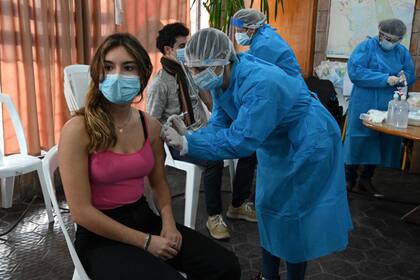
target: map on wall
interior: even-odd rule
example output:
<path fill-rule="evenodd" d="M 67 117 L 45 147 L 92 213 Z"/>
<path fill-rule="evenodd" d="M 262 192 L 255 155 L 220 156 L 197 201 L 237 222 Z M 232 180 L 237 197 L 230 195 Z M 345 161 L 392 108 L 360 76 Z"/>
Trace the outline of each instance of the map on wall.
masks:
<path fill-rule="evenodd" d="M 378 34 L 377 24 L 382 20 L 392 18 L 400 18 L 407 26 L 407 33 L 402 42 L 409 49 L 413 18 L 415 9 L 415 0 L 331 0 L 330 19 L 329 31 L 326 57 L 348 58 L 355 47 L 368 36 L 374 36 Z"/>

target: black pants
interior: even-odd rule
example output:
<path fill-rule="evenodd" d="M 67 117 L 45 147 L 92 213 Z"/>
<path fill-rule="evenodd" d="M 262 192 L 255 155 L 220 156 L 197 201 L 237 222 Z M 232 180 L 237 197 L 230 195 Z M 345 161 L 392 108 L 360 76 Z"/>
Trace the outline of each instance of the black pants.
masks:
<path fill-rule="evenodd" d="M 76 250 L 86 271 L 91 279 L 146 279 L 151 280 L 172 279 L 185 279 L 179 274 L 179 270 L 186 273 L 190 279 L 240 279 L 240 267 L 237 257 L 230 251 L 219 245 L 215 242 L 195 231 L 181 225 L 176 225 L 183 238 L 182 247 L 178 254 L 172 259 L 164 261 L 154 256 L 141 248 L 125 244 L 99 236 L 80 226 L 77 231 L 75 244 Z M 162 227 L 161 219 L 152 212 L 144 198 L 135 203 L 114 209 L 102 211 L 107 215 L 125 225 L 138 230 L 155 235 L 159 235 Z"/>
<path fill-rule="evenodd" d="M 345 165 L 346 179 L 347 182 L 351 183 L 355 183 L 358 177 L 358 171 L 361 166 L 362 168 L 360 171 L 360 178 L 366 179 L 370 179 L 373 177 L 375 169 L 376 169 L 376 165 Z"/>
<path fill-rule="evenodd" d="M 256 153 L 251 154 L 253 155 L 244 158 L 240 158 L 237 165 L 236 170 L 236 175 L 234 179 L 233 185 L 232 200 L 232 207 L 238 207 L 243 204 L 245 200 L 249 199 L 253 202 L 255 202 L 255 191 L 252 192 L 252 197 L 250 197 L 251 191 L 251 187 L 253 186 L 253 182 L 255 173 L 255 170 L 257 163 Z"/>
<path fill-rule="evenodd" d="M 279 271 L 280 262 L 280 258 L 274 256 L 263 248 L 262 249 L 262 257 L 263 277 L 268 280 L 280 280 Z M 295 263 L 286 262 L 287 272 L 287 280 L 304 280 L 306 270 L 307 262 Z"/>
<path fill-rule="evenodd" d="M 209 160 L 200 160 L 187 155 L 181 156 L 177 150 L 171 148 L 171 152 L 174 159 L 189 162 L 204 167 L 203 180 L 207 211 L 208 215 L 212 216 L 217 214 L 221 214 L 222 210 L 221 187 L 224 164 L 222 160 L 215 161 Z M 233 184 L 232 203 L 233 207 L 238 207 L 243 204 L 246 199 L 250 198 L 251 189 L 255 172 L 256 163 L 257 163 L 256 155 L 255 153 L 248 157 L 239 159 Z M 254 201 L 255 197 L 250 199 Z"/>

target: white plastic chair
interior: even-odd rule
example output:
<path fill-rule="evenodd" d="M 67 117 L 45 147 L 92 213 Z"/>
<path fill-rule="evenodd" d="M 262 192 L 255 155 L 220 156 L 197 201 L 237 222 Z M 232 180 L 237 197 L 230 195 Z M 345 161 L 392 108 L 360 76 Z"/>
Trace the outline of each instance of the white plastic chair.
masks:
<path fill-rule="evenodd" d="M 64 93 L 67 105 L 70 112 L 72 115 L 76 111 L 84 106 L 86 93 L 89 87 L 90 79 L 89 69 L 89 65 L 77 64 L 72 65 L 64 67 Z"/>
<path fill-rule="evenodd" d="M 55 194 L 54 181 L 54 172 L 58 167 L 58 146 L 56 145 L 49 150 L 45 156 L 42 162 L 44 172 L 46 180 L 46 184 L 50 199 L 54 209 L 55 214 L 65 238 L 68 249 L 75 268 L 73 275 L 73 280 L 88 280 L 89 278 L 86 273 L 75 250 L 73 243 L 70 237 L 66 227 L 63 221 L 57 199 Z"/>
<path fill-rule="evenodd" d="M 39 158 L 29 155 L 28 154 L 27 145 L 22 124 L 19 116 L 13 104 L 12 99 L 8 95 L 0 93 L 0 103 L 5 104 L 13 124 L 18 141 L 20 152 L 19 154 L 15 154 L 8 156 L 4 156 L 2 152 L 0 154 L 0 174 L 1 182 L 2 204 L 2 208 L 10 208 L 13 203 L 13 195 L 15 176 L 26 174 L 35 171 L 37 172 L 40 182 L 49 222 L 53 222 L 53 218 L 51 204 L 49 198 L 42 166 L 42 162 Z"/>
<path fill-rule="evenodd" d="M 184 217 L 184 225 L 193 229 L 195 228 L 196 219 L 198 204 L 200 186 L 201 182 L 201 178 L 204 168 L 195 164 L 184 161 L 178 160 L 173 159 L 169 148 L 165 142 L 164 147 L 166 155 L 165 164 L 166 165 L 186 172 L 185 200 Z"/>
<path fill-rule="evenodd" d="M 199 194 L 201 181 L 202 172 L 204 171 L 204 168 L 198 165 L 184 161 L 178 160 L 173 159 L 169 148 L 165 142 L 164 147 L 166 155 L 165 164 L 166 165 L 186 172 L 185 200 L 184 217 L 184 225 L 189 227 L 195 229 L 196 220 L 198 205 Z M 231 188 L 233 188 L 233 180 L 235 176 L 235 164 L 233 160 L 224 160 L 224 167 L 229 166 Z"/>
<path fill-rule="evenodd" d="M 238 159 L 227 159 L 229 160 L 224 160 L 224 167 L 229 167 L 230 179 L 231 190 L 233 193 L 233 183 L 236 173 L 236 169 L 238 161 Z M 208 120 L 209 120 L 211 116 L 211 112 L 209 111 L 207 107 L 202 100 L 200 100 L 201 104 L 202 107 L 205 112 L 207 119 Z"/>

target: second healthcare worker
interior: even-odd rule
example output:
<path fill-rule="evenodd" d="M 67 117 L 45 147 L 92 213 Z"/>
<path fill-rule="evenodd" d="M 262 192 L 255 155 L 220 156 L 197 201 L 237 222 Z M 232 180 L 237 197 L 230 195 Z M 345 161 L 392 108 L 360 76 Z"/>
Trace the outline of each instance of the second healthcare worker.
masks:
<path fill-rule="evenodd" d="M 352 90 L 348 113 L 348 123 L 344 145 L 347 183 L 349 191 L 356 186 L 361 190 L 372 192 L 377 196 L 382 196 L 375 189 L 371 182 L 376 165 L 388 167 L 398 167 L 400 163 L 401 147 L 401 138 L 376 132 L 363 126 L 362 122 L 359 117 L 361 113 L 365 113 L 371 109 L 382 110 L 386 111 L 388 104 L 401 81 L 411 85 L 415 80 L 413 60 L 408 50 L 400 43 L 407 30 L 405 25 L 400 19 L 389 19 L 378 23 L 379 35 L 361 42 L 352 53 L 348 62 L 348 70 L 349 76 L 354 85 Z M 358 169 L 362 164 L 363 168 L 358 177 Z"/>
<path fill-rule="evenodd" d="M 268 62 L 276 65 L 286 72 L 288 75 L 296 77 L 301 77 L 301 69 L 293 51 L 284 39 L 269 25 L 265 24 L 266 16 L 258 10 L 246 8 L 240 10 L 235 13 L 231 20 L 231 24 L 235 29 L 235 38 L 238 44 L 245 46 L 250 46 L 248 53 Z"/>
<path fill-rule="evenodd" d="M 268 279 L 279 279 L 278 273 L 280 258 L 287 262 L 288 280 L 304 279 L 306 261 L 345 249 L 348 242 L 348 232 L 352 227 L 345 186 L 343 155 L 339 129 L 334 119 L 306 87 L 303 80 L 288 75 L 278 67 L 245 53 L 236 56 L 232 43 L 223 32 L 208 27 L 194 34 L 186 46 L 186 64 L 189 68 L 197 85 L 202 88 L 213 91 L 214 103 L 213 113 L 208 126 L 195 132 L 186 131 L 181 122 L 173 122 L 177 130 L 169 126 L 163 127 L 162 136 L 169 145 L 192 157 L 211 160 L 244 157 L 256 151 L 258 160 L 256 199 L 256 210 L 263 257 L 263 278 Z M 177 131 L 183 131 L 185 135 L 180 135 Z"/>

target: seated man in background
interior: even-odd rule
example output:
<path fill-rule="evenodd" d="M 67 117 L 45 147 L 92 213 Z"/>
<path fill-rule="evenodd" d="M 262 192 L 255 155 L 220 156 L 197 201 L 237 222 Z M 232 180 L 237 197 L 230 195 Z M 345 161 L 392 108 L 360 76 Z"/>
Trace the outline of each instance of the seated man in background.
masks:
<path fill-rule="evenodd" d="M 184 57 L 189 29 L 181 23 L 175 23 L 164 26 L 159 32 L 156 44 L 163 56 L 161 60 L 162 68 L 151 83 L 148 90 L 147 111 L 164 125 L 170 116 L 185 113 L 183 120 L 186 126 L 192 130 L 196 130 L 207 125 L 207 117 L 204 105 L 200 98 L 208 100 L 194 83 L 190 74 L 184 67 L 182 63 Z M 206 225 L 211 236 L 216 239 L 226 239 L 230 237 L 229 229 L 223 219 L 222 214 L 221 183 L 222 183 L 223 161 L 198 160 L 187 156 L 181 156 L 177 150 L 171 150 L 174 159 L 190 162 L 204 167 L 204 186 L 207 211 L 209 216 Z M 253 203 L 246 201 L 249 197 L 254 175 L 256 163 L 256 157 L 254 155 L 239 161 L 233 189 L 232 202 L 226 214 L 228 218 L 239 219 L 256 222 L 255 210 Z"/>

